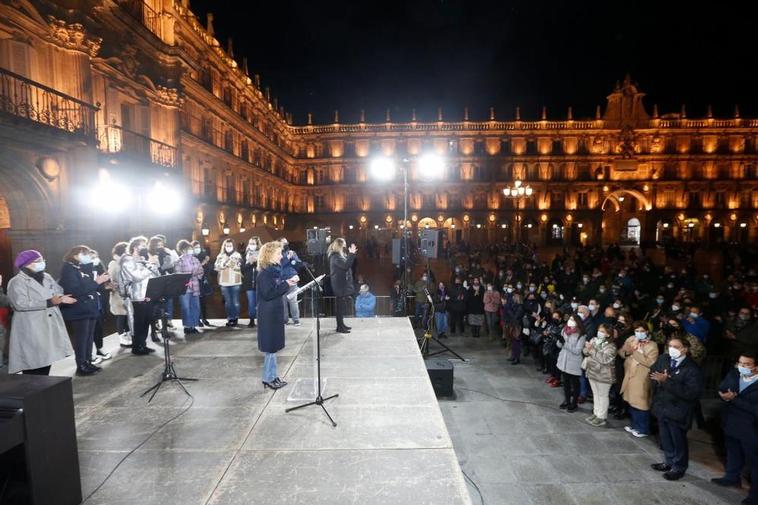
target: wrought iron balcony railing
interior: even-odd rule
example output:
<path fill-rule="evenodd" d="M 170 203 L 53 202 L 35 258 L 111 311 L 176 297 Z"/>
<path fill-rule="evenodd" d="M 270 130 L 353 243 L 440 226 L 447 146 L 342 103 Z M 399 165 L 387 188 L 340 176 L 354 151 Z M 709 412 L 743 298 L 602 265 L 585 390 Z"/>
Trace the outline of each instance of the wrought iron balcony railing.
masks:
<path fill-rule="evenodd" d="M 116 125 L 111 125 L 100 128 L 99 137 L 99 148 L 101 152 L 110 153 L 123 153 L 136 158 L 147 160 L 156 165 L 171 168 L 177 167 L 177 148 L 170 145 Z"/>
<path fill-rule="evenodd" d="M 97 107 L 29 79 L 6 69 L 0 67 L 0 113 L 4 113 L 61 130 L 86 137 L 94 137 L 96 131 L 95 126 L 95 114 Z"/>
<path fill-rule="evenodd" d="M 133 17 L 140 22 L 150 31 L 159 38 L 162 38 L 162 31 L 161 26 L 160 13 L 157 12 L 143 0 L 126 0 L 120 3 L 120 6 Z"/>

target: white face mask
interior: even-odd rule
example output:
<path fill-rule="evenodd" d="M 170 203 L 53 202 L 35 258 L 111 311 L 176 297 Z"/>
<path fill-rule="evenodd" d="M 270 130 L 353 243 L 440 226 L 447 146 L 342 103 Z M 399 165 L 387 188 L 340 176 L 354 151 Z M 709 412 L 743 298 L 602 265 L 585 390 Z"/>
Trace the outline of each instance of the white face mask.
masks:
<path fill-rule="evenodd" d="M 252 243 L 254 244 L 249 244 L 248 247 L 249 250 L 254 251 L 257 249 L 257 244 L 256 244 Z"/>
<path fill-rule="evenodd" d="M 571 303 L 570 305 L 573 310 L 576 310 L 577 306 L 578 308 L 578 303 Z"/>
<path fill-rule="evenodd" d="M 567 322 L 567 326 L 571 328 L 575 328 L 577 325 L 577 324 L 573 319 L 569 319 Z"/>
<path fill-rule="evenodd" d="M 607 339 L 608 335 L 606 332 L 600 332 L 600 330 L 597 334 L 597 338 L 601 340 Z"/>
<path fill-rule="evenodd" d="M 92 261 L 93 265 L 97 266 L 100 265 L 100 259 L 98 258 L 94 258 Z"/>
<path fill-rule="evenodd" d="M 201 252 L 201 248 L 198 247 L 193 249 L 193 253 L 196 255 L 199 255 Z"/>
<path fill-rule="evenodd" d="M 622 306 L 619 303 L 615 303 L 612 305 L 614 309 L 618 309 Z"/>
<path fill-rule="evenodd" d="M 638 340 L 646 340 L 647 338 L 647 333 L 643 331 L 635 331 L 635 338 Z"/>
<path fill-rule="evenodd" d="M 46 267 L 46 263 L 43 259 L 43 261 L 34 262 L 29 265 L 29 269 L 33 272 L 38 273 L 44 271 Z"/>
<path fill-rule="evenodd" d="M 598 306 L 595 304 L 591 304 L 588 306 L 589 310 L 594 311 L 598 309 Z"/>
<path fill-rule="evenodd" d="M 668 347 L 668 352 L 669 356 L 673 359 L 679 359 L 682 355 L 681 351 L 679 349 L 672 347 Z"/>
<path fill-rule="evenodd" d="M 229 254 L 231 254 L 234 250 L 234 248 L 233 247 L 227 246 L 226 248 L 225 246 L 225 251 Z"/>

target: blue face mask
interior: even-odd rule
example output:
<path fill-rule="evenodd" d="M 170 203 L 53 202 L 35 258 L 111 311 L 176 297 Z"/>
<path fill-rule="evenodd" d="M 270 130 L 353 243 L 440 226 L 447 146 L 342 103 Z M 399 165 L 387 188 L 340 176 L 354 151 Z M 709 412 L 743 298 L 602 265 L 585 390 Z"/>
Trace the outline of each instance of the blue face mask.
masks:
<path fill-rule="evenodd" d="M 742 366 L 738 366 L 738 370 L 741 376 L 749 376 L 753 375 L 753 371 L 750 368 Z"/>
<path fill-rule="evenodd" d="M 91 264 L 93 260 L 91 256 L 86 254 L 82 254 L 78 255 L 79 263 L 83 265 Z"/>
<path fill-rule="evenodd" d="M 46 263 L 45 261 L 41 261 L 39 262 L 35 262 L 29 265 L 29 269 L 34 272 L 37 273 L 44 271 L 46 267 Z"/>

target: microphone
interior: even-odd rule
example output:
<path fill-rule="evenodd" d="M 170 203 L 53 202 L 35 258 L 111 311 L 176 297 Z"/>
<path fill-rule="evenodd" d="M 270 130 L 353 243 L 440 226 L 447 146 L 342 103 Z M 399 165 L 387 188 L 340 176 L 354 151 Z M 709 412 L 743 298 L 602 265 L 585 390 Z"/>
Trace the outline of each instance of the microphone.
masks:
<path fill-rule="evenodd" d="M 428 301 L 433 304 L 433 301 L 431 296 L 427 288 L 424 288 L 424 292 L 426 295 Z"/>

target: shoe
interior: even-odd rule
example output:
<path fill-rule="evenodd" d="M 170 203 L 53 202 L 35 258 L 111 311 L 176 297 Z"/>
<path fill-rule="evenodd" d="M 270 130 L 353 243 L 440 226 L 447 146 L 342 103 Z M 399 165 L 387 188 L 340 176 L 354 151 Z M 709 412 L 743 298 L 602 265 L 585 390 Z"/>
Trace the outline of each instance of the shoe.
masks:
<path fill-rule="evenodd" d="M 235 326 L 235 323 L 234 325 L 233 320 L 228 320 L 226 324 L 225 323 L 225 327 L 231 327 Z"/>
<path fill-rule="evenodd" d="M 634 437 L 639 438 L 645 438 L 649 436 L 650 435 L 646 434 L 640 432 L 636 430 L 633 430 L 631 433 Z"/>
<path fill-rule="evenodd" d="M 711 478 L 711 482 L 719 486 L 726 487 L 734 487 L 741 488 L 741 481 L 732 481 L 723 477 L 721 478 Z"/>
<path fill-rule="evenodd" d="M 622 410 L 614 414 L 614 419 L 618 420 L 622 420 L 626 418 L 627 416 L 626 412 L 625 412 Z"/>
<path fill-rule="evenodd" d="M 144 348 L 132 348 L 132 354 L 142 356 L 151 354 L 151 350 L 146 347 L 142 347 Z"/>
<path fill-rule="evenodd" d="M 575 412 L 578 408 L 576 404 L 572 404 L 568 406 L 566 410 L 568 411 L 566 412 Z"/>
<path fill-rule="evenodd" d="M 544 381 L 544 383 L 548 384 L 555 381 L 554 377 L 551 376 L 551 377 L 546 378 Z"/>
<path fill-rule="evenodd" d="M 635 431 L 632 427 L 627 425 L 627 426 L 624 427 L 624 429 L 626 432 L 631 434 L 632 433 Z"/>
<path fill-rule="evenodd" d="M 94 355 L 93 355 L 90 363 L 94 365 L 96 365 L 102 362 L 103 360 L 103 358 L 102 358 L 96 354 Z"/>
<path fill-rule="evenodd" d="M 238 326 L 238 318 L 237 320 L 236 318 L 232 320 L 233 322 L 233 326 Z"/>
<path fill-rule="evenodd" d="M 348 330 L 350 330 L 353 328 L 346 325 L 343 326 L 343 327 Z"/>
<path fill-rule="evenodd" d="M 185 335 L 194 334 L 198 334 L 200 333 L 199 330 L 193 327 L 185 327 L 184 329 L 184 333 Z"/>
<path fill-rule="evenodd" d="M 552 383 L 551 382 L 550 387 L 554 388 L 558 388 L 562 387 L 562 383 L 560 381 L 556 381 Z"/>
<path fill-rule="evenodd" d="M 156 334 L 152 334 L 151 337 L 152 342 L 157 343 L 161 343 L 162 341 Z"/>
<path fill-rule="evenodd" d="M 336 332 L 338 333 L 342 333 L 346 334 L 350 333 L 350 330 L 345 328 L 337 328 Z"/>
<path fill-rule="evenodd" d="M 585 421 L 591 424 L 594 420 L 598 419 L 594 414 L 590 416 L 586 418 L 585 417 Z"/>
<path fill-rule="evenodd" d="M 559 405 L 559 409 L 560 409 L 564 410 L 568 408 L 569 404 L 565 402 Z"/>
<path fill-rule="evenodd" d="M 582 396 L 579 396 L 577 399 L 577 404 L 584 404 L 586 402 L 586 398 Z"/>
<path fill-rule="evenodd" d="M 287 382 L 282 380 L 278 377 L 274 379 L 273 384 L 280 386 L 278 387 L 283 387 L 287 385 L 288 384 Z"/>
<path fill-rule="evenodd" d="M 127 333 L 123 333 L 125 334 L 120 334 L 119 337 L 120 347 L 127 348 L 131 348 L 132 346 L 132 340 L 131 336 Z"/>
<path fill-rule="evenodd" d="M 668 471 L 663 474 L 664 479 L 665 479 L 669 481 L 675 481 L 680 479 L 684 476 L 685 472 L 683 471 L 675 471 L 671 470 L 673 471 Z"/>
<path fill-rule="evenodd" d="M 605 419 L 597 418 L 592 422 L 590 423 L 592 426 L 597 427 L 603 427 L 607 425 L 607 421 Z"/>
<path fill-rule="evenodd" d="M 254 328 L 256 327 L 255 323 L 253 319 L 251 319 L 247 326 L 249 328 Z"/>
<path fill-rule="evenodd" d="M 103 361 L 112 359 L 112 355 L 110 354 L 111 353 L 105 352 L 101 349 L 97 349 L 96 354 L 99 358 L 100 357 Z"/>
<path fill-rule="evenodd" d="M 172 320 L 168 320 L 167 323 L 167 327 L 173 329 L 175 328 L 173 324 Z"/>
<path fill-rule="evenodd" d="M 671 466 L 665 463 L 656 463 L 650 465 L 653 470 L 660 472 L 667 472 L 671 470 Z"/>
<path fill-rule="evenodd" d="M 82 367 L 82 368 L 91 370 L 95 373 L 99 372 L 103 369 L 91 363 L 88 364 L 84 364 Z"/>
<path fill-rule="evenodd" d="M 78 367 L 75 373 L 76 376 L 89 376 L 93 375 L 98 372 L 94 370 L 88 368 Z"/>
<path fill-rule="evenodd" d="M 269 389 L 275 390 L 278 389 L 283 386 L 280 386 L 278 385 L 274 382 L 270 382 L 262 381 L 263 387 L 264 385 L 264 390 L 268 388 Z"/>
<path fill-rule="evenodd" d="M 518 359 L 515 360 L 511 362 L 512 365 L 516 365 L 520 364 L 520 360 Z"/>
<path fill-rule="evenodd" d="M 293 323 L 293 326 L 297 327 L 301 327 L 302 325 L 300 321 L 297 321 Z"/>
<path fill-rule="evenodd" d="M 212 327 L 215 325 L 213 325 L 206 319 L 202 319 L 201 322 L 203 326 L 208 327 Z"/>

